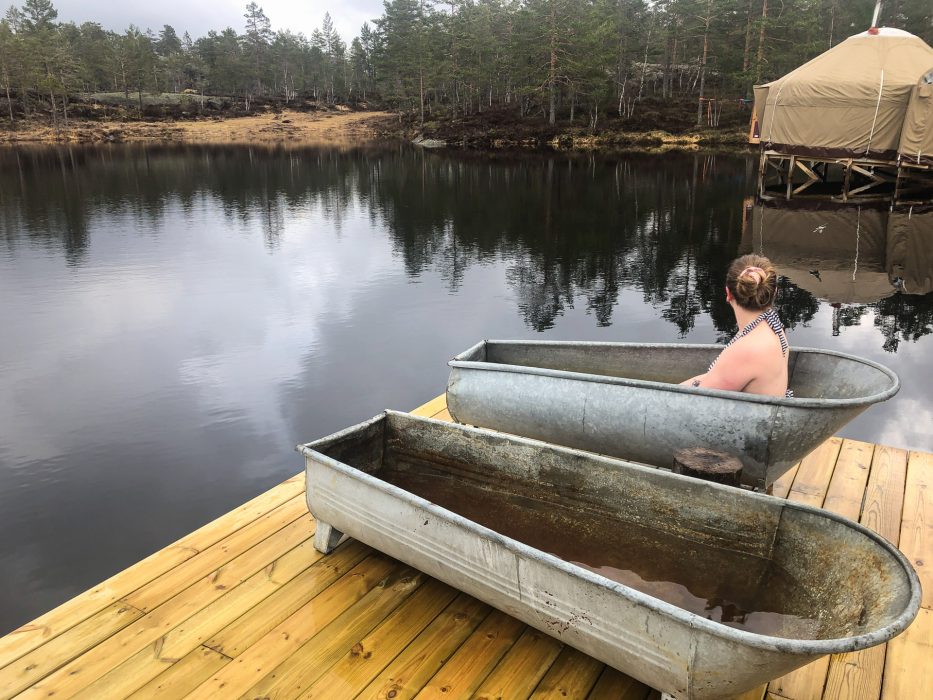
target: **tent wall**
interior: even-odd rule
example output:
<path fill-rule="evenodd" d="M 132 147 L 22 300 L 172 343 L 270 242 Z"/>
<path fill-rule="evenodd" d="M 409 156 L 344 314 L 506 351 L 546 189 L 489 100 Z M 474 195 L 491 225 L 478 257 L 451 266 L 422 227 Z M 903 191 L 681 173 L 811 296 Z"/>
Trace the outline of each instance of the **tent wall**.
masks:
<path fill-rule="evenodd" d="M 899 145 L 899 152 L 902 158 L 912 164 L 933 166 L 933 67 L 912 89 Z"/>

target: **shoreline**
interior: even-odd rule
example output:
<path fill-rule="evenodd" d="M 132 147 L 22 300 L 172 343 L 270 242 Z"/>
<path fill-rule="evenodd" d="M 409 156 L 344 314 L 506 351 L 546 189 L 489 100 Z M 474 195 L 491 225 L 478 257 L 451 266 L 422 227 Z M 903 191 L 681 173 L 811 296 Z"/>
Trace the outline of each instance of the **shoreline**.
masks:
<path fill-rule="evenodd" d="M 351 147 L 384 143 L 413 142 L 427 149 L 444 149 L 474 153 L 543 152 L 601 154 L 687 152 L 714 152 L 741 154 L 750 152 L 743 135 L 734 130 L 673 134 L 662 130 L 625 132 L 611 128 L 594 135 L 569 124 L 565 129 L 547 134 L 529 133 L 527 125 L 521 124 L 484 130 L 471 129 L 458 132 L 455 124 L 439 129 L 416 129 L 401 122 L 396 114 L 377 111 L 352 112 L 347 110 L 316 112 L 283 110 L 247 116 L 168 121 L 164 120 L 139 121 L 71 119 L 67 127 L 53 127 L 46 124 L 31 123 L 15 130 L 0 129 L 0 147 L 123 143 L 146 144 L 309 146 Z"/>

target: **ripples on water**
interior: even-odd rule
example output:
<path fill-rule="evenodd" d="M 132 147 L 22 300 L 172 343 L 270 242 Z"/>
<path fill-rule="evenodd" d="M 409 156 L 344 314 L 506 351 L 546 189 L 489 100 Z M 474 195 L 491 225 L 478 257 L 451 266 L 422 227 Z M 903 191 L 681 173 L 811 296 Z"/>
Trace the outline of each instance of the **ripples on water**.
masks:
<path fill-rule="evenodd" d="M 748 159 L 689 155 L 612 160 L 530 157 L 517 160 L 452 157 L 403 149 L 351 152 L 127 147 L 6 151 L 0 157 L 0 502 L 4 526 L 0 538 L 0 633 L 6 632 L 300 470 L 292 446 L 369 417 L 385 407 L 410 409 L 444 390 L 447 359 L 483 337 L 722 343 L 736 330 L 721 288 L 726 265 L 736 254 L 756 249 L 772 257 L 783 273 L 780 310 L 793 344 L 854 352 L 894 367 L 905 383 L 899 397 L 859 417 L 842 434 L 862 439 L 933 451 L 933 383 L 927 370 L 933 327 L 933 214 L 916 209 L 784 209 L 751 204 L 755 163 Z"/>

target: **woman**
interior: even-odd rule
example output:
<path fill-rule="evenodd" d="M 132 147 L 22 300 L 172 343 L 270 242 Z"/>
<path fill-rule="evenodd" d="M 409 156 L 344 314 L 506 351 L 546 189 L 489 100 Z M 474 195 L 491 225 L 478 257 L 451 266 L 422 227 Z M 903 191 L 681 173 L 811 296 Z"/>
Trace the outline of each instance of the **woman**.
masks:
<path fill-rule="evenodd" d="M 767 258 L 756 255 L 745 255 L 732 262 L 726 276 L 726 300 L 733 309 L 740 331 L 729 343 L 712 364 L 707 372 L 687 380 L 681 384 L 712 389 L 719 389 L 782 397 L 793 395 L 788 390 L 788 360 L 789 348 L 782 325 L 772 306 L 775 298 L 777 275 L 773 266 Z"/>

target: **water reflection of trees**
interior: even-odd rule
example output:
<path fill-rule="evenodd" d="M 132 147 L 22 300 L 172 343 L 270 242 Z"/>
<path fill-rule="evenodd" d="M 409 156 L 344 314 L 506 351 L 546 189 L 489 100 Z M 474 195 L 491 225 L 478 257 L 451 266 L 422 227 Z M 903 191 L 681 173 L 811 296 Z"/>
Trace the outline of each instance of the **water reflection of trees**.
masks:
<path fill-rule="evenodd" d="M 933 293 L 922 296 L 899 294 L 886 298 L 877 303 L 873 326 L 879 329 L 885 339 L 883 348 L 889 352 L 896 352 L 901 341 L 915 342 L 920 338 L 933 333 Z"/>
<path fill-rule="evenodd" d="M 471 266 L 504 260 L 507 280 L 525 324 L 538 331 L 551 328 L 565 311 L 579 304 L 599 326 L 610 326 L 619 312 L 621 290 L 634 290 L 684 337 L 693 329 L 697 316 L 709 314 L 721 341 L 735 332 L 734 319 L 722 292 L 724 270 L 740 249 L 743 195 L 751 178 L 750 161 L 695 155 L 672 155 L 605 161 L 593 158 L 529 158 L 501 160 L 441 157 L 404 148 L 360 152 L 294 151 L 236 148 L 149 148 L 12 151 L 0 156 L 0 236 L 13 247 L 21 230 L 44 245 L 61 247 L 70 264 L 81 264 L 96 216 L 121 216 L 140 223 L 160 220 L 170 208 L 191 212 L 209 198 L 231 225 L 258 225 L 270 250 L 277 245 L 287 224 L 298 212 L 314 212 L 339 233 L 350 209 L 367 211 L 374 225 L 385 229 L 407 274 L 415 278 L 432 269 L 456 292 Z M 909 297 L 898 294 L 875 304 L 875 321 L 888 349 L 931 332 L 933 296 Z M 788 328 L 812 321 L 820 304 L 815 297 L 790 279 L 781 278 L 779 313 Z M 840 308 L 834 316 L 834 330 L 862 322 L 866 305 Z"/>

